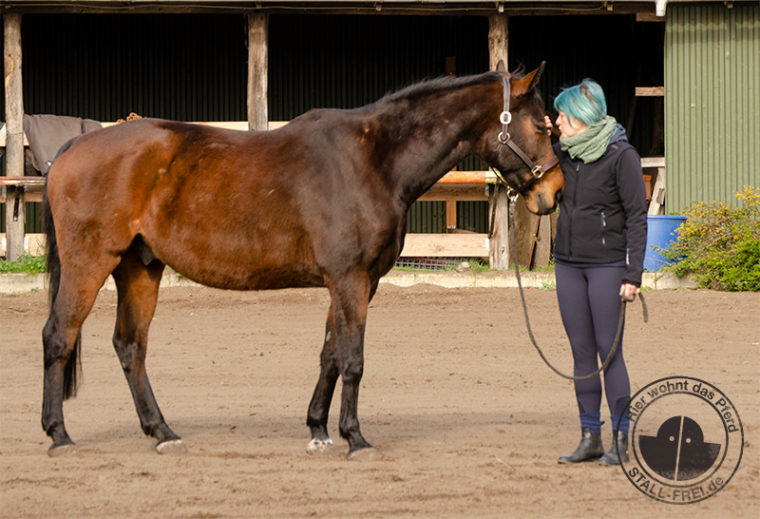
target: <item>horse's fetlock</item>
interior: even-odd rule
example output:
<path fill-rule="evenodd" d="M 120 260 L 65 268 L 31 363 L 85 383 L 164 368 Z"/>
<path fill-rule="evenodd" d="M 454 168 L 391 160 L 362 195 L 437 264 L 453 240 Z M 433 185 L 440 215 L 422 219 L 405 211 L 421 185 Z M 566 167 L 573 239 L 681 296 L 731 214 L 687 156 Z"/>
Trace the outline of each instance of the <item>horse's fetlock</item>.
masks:
<path fill-rule="evenodd" d="M 321 419 L 313 417 L 309 415 L 308 417 L 307 415 L 306 425 L 312 429 L 318 428 L 324 425 Z"/>
<path fill-rule="evenodd" d="M 41 425 L 44 432 L 49 436 L 53 436 L 53 430 L 57 427 L 61 425 L 61 422 L 58 420 L 47 422 L 45 418 L 41 419 Z"/>

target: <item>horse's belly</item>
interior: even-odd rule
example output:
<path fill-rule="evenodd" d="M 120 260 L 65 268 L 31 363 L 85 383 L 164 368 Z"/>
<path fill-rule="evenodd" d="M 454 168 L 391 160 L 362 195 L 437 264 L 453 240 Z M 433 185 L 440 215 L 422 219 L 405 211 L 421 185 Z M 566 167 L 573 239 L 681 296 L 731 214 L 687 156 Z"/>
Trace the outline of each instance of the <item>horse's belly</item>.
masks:
<path fill-rule="evenodd" d="M 204 239 L 198 234 L 180 235 L 168 240 L 157 240 L 158 245 L 153 245 L 153 240 L 147 239 L 157 258 L 185 277 L 202 284 L 218 288 L 246 290 L 317 286 L 323 286 L 323 277 L 313 258 L 313 254 L 303 241 L 274 232 L 263 237 L 258 234 L 254 236 L 236 235 L 226 236 L 224 232 L 208 234 Z"/>
<path fill-rule="evenodd" d="M 259 267 L 247 269 L 243 266 L 232 268 L 220 266 L 213 268 L 206 266 L 187 264 L 178 265 L 171 263 L 166 263 L 173 269 L 183 276 L 191 280 L 204 285 L 216 288 L 236 290 L 263 290 L 289 288 L 324 286 L 323 278 L 318 270 L 308 265 L 284 265 L 277 267 Z"/>

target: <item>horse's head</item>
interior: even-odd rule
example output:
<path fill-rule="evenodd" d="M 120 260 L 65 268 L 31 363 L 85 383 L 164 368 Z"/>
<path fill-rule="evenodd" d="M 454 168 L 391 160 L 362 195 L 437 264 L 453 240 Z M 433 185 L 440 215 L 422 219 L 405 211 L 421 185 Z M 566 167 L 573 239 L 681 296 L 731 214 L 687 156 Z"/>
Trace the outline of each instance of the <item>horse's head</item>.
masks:
<path fill-rule="evenodd" d="M 518 193 L 523 196 L 528 209 L 535 214 L 547 214 L 554 211 L 564 184 L 563 175 L 553 151 L 544 120 L 546 113 L 543 100 L 536 86 L 544 68 L 543 61 L 537 69 L 524 75 L 509 74 L 501 61 L 497 69 L 502 79 L 502 86 L 499 90 L 498 104 L 503 110 L 498 118 L 495 112 L 488 122 L 479 144 L 481 156 L 498 171 L 513 193 Z"/>

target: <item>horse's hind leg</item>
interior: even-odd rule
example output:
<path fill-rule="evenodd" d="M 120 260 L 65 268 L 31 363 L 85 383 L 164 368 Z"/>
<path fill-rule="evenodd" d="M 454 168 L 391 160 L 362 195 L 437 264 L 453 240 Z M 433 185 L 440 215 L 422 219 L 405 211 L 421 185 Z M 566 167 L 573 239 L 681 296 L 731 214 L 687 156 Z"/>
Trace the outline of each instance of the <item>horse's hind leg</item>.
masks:
<path fill-rule="evenodd" d="M 145 363 L 149 325 L 153 317 L 156 305 L 159 285 L 164 268 L 161 262 L 155 260 L 145 266 L 134 249 L 130 249 L 124 254 L 122 261 L 113 273 L 118 292 L 117 319 L 113 339 L 113 343 L 130 388 L 143 432 L 157 440 L 156 450 L 161 453 L 184 451 L 184 446 L 179 437 L 167 426 L 156 401 L 148 379 Z"/>
<path fill-rule="evenodd" d="M 54 294 L 49 317 L 43 329 L 44 362 L 42 427 L 53 442 L 48 452 L 52 457 L 69 452 L 74 445 L 64 426 L 63 407 L 63 400 L 75 395 L 78 358 L 81 339 L 81 327 L 95 300 L 103 281 L 117 261 L 114 257 L 112 265 L 101 265 L 94 261 L 90 264 L 90 270 L 79 278 L 75 276 L 84 270 L 74 269 L 61 273 L 60 278 L 51 279 L 51 288 Z M 97 273 L 103 272 L 102 278 Z"/>

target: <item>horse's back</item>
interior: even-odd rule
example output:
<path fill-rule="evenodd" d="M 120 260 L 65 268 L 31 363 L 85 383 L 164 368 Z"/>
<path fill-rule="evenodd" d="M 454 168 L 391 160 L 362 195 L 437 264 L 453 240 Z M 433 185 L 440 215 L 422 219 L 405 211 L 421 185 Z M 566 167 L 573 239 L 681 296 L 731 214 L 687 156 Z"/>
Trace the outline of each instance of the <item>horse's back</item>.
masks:
<path fill-rule="evenodd" d="M 161 120 L 138 120 L 95 132 L 76 142 L 53 164 L 48 181 L 49 201 L 58 231 L 60 246 L 71 251 L 99 244 L 103 252 L 118 254 L 130 247 L 138 234 L 158 259 L 190 278 L 208 285 L 230 288 L 263 288 L 321 284 L 321 275 L 315 265 L 310 239 L 306 230 L 294 182 L 286 176 L 287 170 L 297 171 L 302 162 L 295 159 L 285 136 L 263 132 L 240 132 Z"/>

